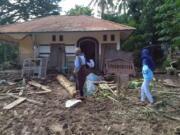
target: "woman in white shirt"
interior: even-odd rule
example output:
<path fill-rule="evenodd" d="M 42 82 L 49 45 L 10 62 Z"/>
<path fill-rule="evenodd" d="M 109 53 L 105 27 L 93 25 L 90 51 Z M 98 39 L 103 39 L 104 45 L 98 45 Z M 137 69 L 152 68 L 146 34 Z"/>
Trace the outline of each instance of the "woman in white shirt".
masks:
<path fill-rule="evenodd" d="M 93 59 L 89 59 L 87 62 L 88 67 L 90 68 L 94 68 L 95 66 L 94 60 Z"/>

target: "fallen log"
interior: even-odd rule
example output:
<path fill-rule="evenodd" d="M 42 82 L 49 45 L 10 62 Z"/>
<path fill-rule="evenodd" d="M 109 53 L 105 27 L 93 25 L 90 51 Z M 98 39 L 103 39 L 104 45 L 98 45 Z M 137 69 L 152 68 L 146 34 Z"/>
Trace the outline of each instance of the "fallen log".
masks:
<path fill-rule="evenodd" d="M 76 89 L 74 83 L 70 82 L 67 78 L 66 80 L 66 77 L 62 75 L 58 75 L 57 78 L 58 82 L 67 90 L 70 95 L 74 96 L 76 93 Z"/>
<path fill-rule="evenodd" d="M 20 104 L 27 99 L 25 98 L 19 97 L 21 98 L 19 98 L 13 102 L 9 104 L 2 108 L 7 110 L 11 109 L 16 106 Z"/>
<path fill-rule="evenodd" d="M 43 90 L 45 91 L 35 92 L 31 93 L 31 94 L 35 93 L 38 94 L 42 94 L 51 92 L 53 90 L 50 89 L 46 86 L 45 86 L 33 81 L 30 81 L 27 83 L 38 88 Z"/>

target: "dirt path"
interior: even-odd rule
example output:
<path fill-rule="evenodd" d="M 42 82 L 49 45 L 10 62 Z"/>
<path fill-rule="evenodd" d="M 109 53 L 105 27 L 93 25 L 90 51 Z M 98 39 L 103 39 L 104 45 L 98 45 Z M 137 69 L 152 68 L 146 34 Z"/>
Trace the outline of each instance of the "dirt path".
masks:
<path fill-rule="evenodd" d="M 23 96 L 32 99 L 45 103 L 43 106 L 33 104 L 26 101 L 21 104 L 10 110 L 2 110 L 3 106 L 14 101 L 14 98 L 9 98 L 0 100 L 0 135 L 170 135 L 175 134 L 175 128 L 180 125 L 179 122 L 160 117 L 149 117 L 145 114 L 141 113 L 133 113 L 134 110 L 140 110 L 144 107 L 134 104 L 139 100 L 137 96 L 138 92 L 137 90 L 128 90 L 127 98 L 119 100 L 121 103 L 114 103 L 110 100 L 106 98 L 98 98 L 90 97 L 85 101 L 74 107 L 69 109 L 65 108 L 65 101 L 71 98 L 68 94 L 59 84 L 55 79 L 55 77 L 51 77 L 47 80 L 39 83 L 47 85 L 52 89 L 51 93 L 40 95 L 36 94 L 29 95 L 28 92 L 37 90 L 32 87 L 29 88 L 24 91 Z M 1 94 L 13 87 L 6 84 L 0 84 L 0 92 Z M 180 112 L 175 112 L 179 114 Z"/>

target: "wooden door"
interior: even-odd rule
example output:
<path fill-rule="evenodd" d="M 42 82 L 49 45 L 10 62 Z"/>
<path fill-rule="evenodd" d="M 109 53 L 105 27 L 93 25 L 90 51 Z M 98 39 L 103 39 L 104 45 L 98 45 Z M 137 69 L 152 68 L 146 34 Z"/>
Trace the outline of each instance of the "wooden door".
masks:
<path fill-rule="evenodd" d="M 51 45 L 51 49 L 50 62 L 49 61 L 50 65 L 50 68 L 58 71 L 61 71 L 63 66 L 64 66 L 65 57 L 65 53 L 64 46 L 62 45 Z"/>
<path fill-rule="evenodd" d="M 114 57 L 116 54 L 116 50 L 117 52 L 116 48 L 116 44 L 102 44 L 101 48 L 102 47 L 101 63 L 101 70 L 104 71 L 105 63 L 106 59 L 110 59 Z"/>

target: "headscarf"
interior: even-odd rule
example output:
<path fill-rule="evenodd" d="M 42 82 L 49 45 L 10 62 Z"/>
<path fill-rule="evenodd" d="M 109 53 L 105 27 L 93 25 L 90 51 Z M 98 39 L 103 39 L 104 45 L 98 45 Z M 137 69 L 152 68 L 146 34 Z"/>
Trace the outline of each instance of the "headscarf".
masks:
<path fill-rule="evenodd" d="M 147 65 L 153 72 L 155 68 L 155 62 L 153 60 L 149 50 L 147 49 L 143 49 L 141 53 L 142 65 Z"/>

